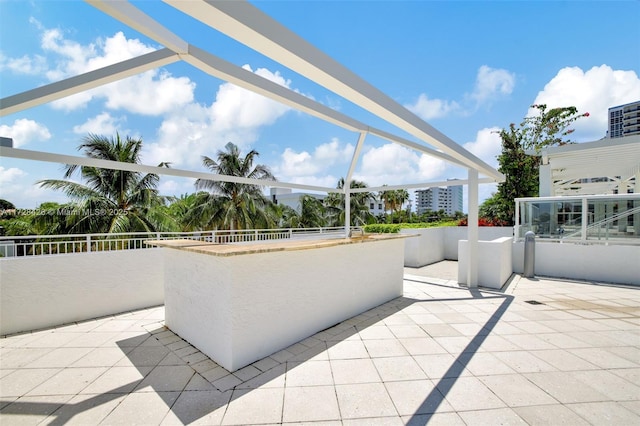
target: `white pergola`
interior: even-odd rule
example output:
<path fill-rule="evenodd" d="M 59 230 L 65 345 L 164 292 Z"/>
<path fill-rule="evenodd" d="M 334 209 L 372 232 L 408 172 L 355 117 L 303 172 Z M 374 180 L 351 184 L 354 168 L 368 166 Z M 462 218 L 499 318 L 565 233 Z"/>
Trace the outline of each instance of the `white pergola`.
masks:
<path fill-rule="evenodd" d="M 411 135 L 420 142 L 415 142 L 370 126 L 246 70 L 184 40 L 125 0 L 85 0 L 91 5 L 162 45 L 162 49 L 41 87 L 0 99 L 0 116 L 5 116 L 179 61 L 184 61 L 212 76 L 224 80 L 351 131 L 357 134 L 357 142 L 350 165 L 345 174 L 345 186 L 341 189 L 274 181 L 269 186 L 325 192 L 341 192 L 345 194 L 345 232 L 350 226 L 350 193 L 406 188 L 422 188 L 447 185 L 447 182 L 427 182 L 361 189 L 351 189 L 350 185 L 366 136 L 370 134 L 467 169 L 468 179 L 455 182 L 469 187 L 469 268 L 467 282 L 472 286 L 477 286 L 478 184 L 502 181 L 504 176 L 442 133 L 315 47 L 252 5 L 243 1 L 163 0 L 177 10 L 236 40 L 327 89 Z M 265 185 L 265 181 L 170 168 L 164 168 L 4 147 L 0 147 L 0 156 L 40 161 L 98 167 L 222 181 Z"/>
<path fill-rule="evenodd" d="M 640 192 L 640 135 L 606 139 L 593 142 L 566 145 L 557 147 L 550 147 L 540 153 L 531 153 L 542 157 L 542 164 L 540 168 L 540 196 L 594 195 L 619 193 L 626 194 L 630 188 L 636 193 Z"/>

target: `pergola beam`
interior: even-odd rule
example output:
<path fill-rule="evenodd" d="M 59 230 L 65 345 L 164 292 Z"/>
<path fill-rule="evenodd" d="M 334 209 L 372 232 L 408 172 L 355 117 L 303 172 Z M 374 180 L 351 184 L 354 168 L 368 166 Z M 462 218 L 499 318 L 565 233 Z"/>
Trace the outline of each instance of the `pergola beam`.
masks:
<path fill-rule="evenodd" d="M 379 90 L 285 27 L 249 3 L 237 1 L 193 1 L 163 0 L 168 4 L 264 55 L 295 71 L 425 142 L 442 150 L 468 167 L 471 167 L 496 180 L 504 179 L 503 175 L 487 164 L 467 151 L 445 135 L 425 122 Z"/>
<path fill-rule="evenodd" d="M 5 147 L 0 147 L 0 157 L 8 157 L 36 161 L 102 168 L 106 169 L 148 173 L 186 178 L 203 179 L 244 184 L 257 185 L 263 187 L 273 187 L 308 190 L 328 193 L 331 192 L 341 192 L 341 190 L 333 188 L 308 185 L 239 177 L 171 168 L 145 165 L 141 164 L 98 159 L 87 157 L 81 157 L 36 151 Z"/>
<path fill-rule="evenodd" d="M 168 47 L 146 54 L 79 75 L 57 82 L 4 98 L 0 100 L 0 117 L 14 113 L 88 90 L 172 63 L 180 60 L 179 56 Z"/>

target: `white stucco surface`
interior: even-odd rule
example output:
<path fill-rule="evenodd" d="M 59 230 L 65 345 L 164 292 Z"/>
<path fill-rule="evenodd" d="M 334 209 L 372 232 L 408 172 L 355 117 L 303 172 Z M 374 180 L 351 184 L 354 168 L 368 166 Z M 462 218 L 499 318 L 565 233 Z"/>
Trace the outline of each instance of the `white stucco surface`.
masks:
<path fill-rule="evenodd" d="M 458 260 L 458 241 L 467 239 L 467 227 L 438 227 L 434 228 L 402 229 L 399 233 L 409 235 L 420 235 L 416 238 L 409 238 L 405 240 L 405 266 L 410 267 L 421 267 L 444 260 Z M 479 240 L 489 241 L 504 237 L 511 237 L 513 233 L 513 227 L 479 227 Z"/>
<path fill-rule="evenodd" d="M 513 239 L 510 237 L 503 237 L 490 241 L 478 241 L 478 286 L 497 289 L 503 288 L 502 287 L 512 274 L 512 251 Z M 468 253 L 468 240 L 460 240 L 458 243 L 459 247 L 458 270 L 458 282 L 461 284 L 467 284 Z"/>
<path fill-rule="evenodd" d="M 233 371 L 280 350 L 330 326 L 401 295 L 403 290 L 403 238 L 294 251 L 278 251 L 232 256 L 217 256 L 164 248 L 165 260 L 165 305 L 166 325 L 175 332 L 228 370 Z"/>
<path fill-rule="evenodd" d="M 535 252 L 535 274 L 541 276 L 623 284 L 640 285 L 640 246 L 610 245 L 602 245 L 598 244 L 586 245 L 567 243 L 562 244 L 558 243 L 542 242 L 536 239 Z M 522 274 L 524 257 L 524 242 L 513 243 L 513 271 Z"/>
<path fill-rule="evenodd" d="M 85 253 L 0 259 L 0 335 L 39 329 L 162 304 L 164 299 L 162 257 L 161 250 L 148 249 L 107 252 Z"/>

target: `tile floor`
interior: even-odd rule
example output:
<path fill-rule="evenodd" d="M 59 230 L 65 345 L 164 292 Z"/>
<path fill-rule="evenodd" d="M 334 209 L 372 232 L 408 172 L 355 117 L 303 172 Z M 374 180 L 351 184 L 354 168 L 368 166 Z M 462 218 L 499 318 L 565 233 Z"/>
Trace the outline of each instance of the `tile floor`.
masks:
<path fill-rule="evenodd" d="M 0 340 L 0 424 L 31 424 L 134 425 L 208 424 L 420 425 L 424 424 L 469 425 L 522 424 L 621 425 L 640 424 L 640 289 L 545 279 L 524 279 L 516 275 L 504 292 L 461 289 L 449 278 L 426 278 L 430 270 L 406 269 L 404 296 L 341 323 L 231 374 L 164 327 L 162 306 L 37 332 L 6 337 Z"/>

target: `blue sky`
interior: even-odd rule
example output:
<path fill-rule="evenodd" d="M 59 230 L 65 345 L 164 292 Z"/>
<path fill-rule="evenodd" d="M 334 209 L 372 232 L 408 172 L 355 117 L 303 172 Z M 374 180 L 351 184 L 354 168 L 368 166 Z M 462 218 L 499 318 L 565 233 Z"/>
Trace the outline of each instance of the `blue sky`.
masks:
<path fill-rule="evenodd" d="M 546 103 L 551 107 L 573 105 L 591 116 L 576 123 L 573 140 L 580 142 L 598 140 L 606 134 L 607 108 L 640 99 L 640 2 L 549 2 L 317 1 L 260 1 L 253 4 L 312 43 L 493 166 L 501 145 L 496 130 L 521 121 L 533 103 Z M 171 161 L 175 167 L 201 171 L 200 156 L 212 156 L 228 142 L 260 152 L 259 162 L 270 166 L 278 180 L 334 187 L 347 168 L 358 136 L 211 77 L 185 63 L 177 63 L 85 93 L 0 118 L 0 136 L 13 137 L 15 147 L 76 155 L 78 144 L 87 133 L 132 135 L 144 139 L 143 164 Z M 0 1 L 0 97 L 5 97 L 154 50 L 160 45 L 81 1 Z M 134 4 L 190 43 L 374 126 L 413 139 L 400 131 L 292 71 L 216 32 L 163 3 L 143 1 Z M 372 186 L 435 181 L 467 177 L 464 170 L 369 136 L 354 176 Z M 0 158 L 0 196 L 23 208 L 32 208 L 45 201 L 66 201 L 62 194 L 37 188 L 36 180 L 62 177 L 62 165 Z M 164 196 L 194 191 L 192 180 L 162 177 L 160 189 Z M 494 187 L 486 184 L 481 190 L 481 198 L 489 196 Z"/>

